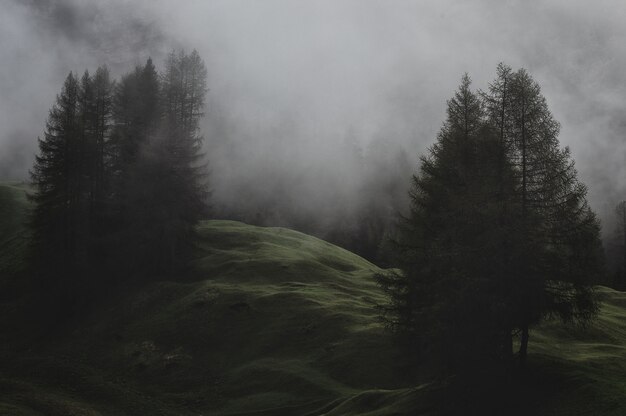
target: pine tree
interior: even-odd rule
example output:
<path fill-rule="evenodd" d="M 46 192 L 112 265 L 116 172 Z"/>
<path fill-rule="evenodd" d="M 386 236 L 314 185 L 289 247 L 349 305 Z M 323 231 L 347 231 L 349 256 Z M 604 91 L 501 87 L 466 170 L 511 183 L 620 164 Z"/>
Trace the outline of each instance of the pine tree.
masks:
<path fill-rule="evenodd" d="M 79 126 L 81 134 L 80 143 L 82 157 L 78 168 L 80 172 L 82 200 L 81 214 L 85 239 L 90 244 L 85 244 L 84 248 L 94 253 L 98 251 L 93 245 L 98 245 L 97 241 L 102 239 L 106 229 L 105 223 L 108 212 L 108 206 L 110 202 L 111 146 L 110 136 L 112 113 L 112 94 L 113 86 L 106 67 L 99 67 L 92 78 L 86 70 L 81 80 L 81 87 L 79 91 Z"/>
<path fill-rule="evenodd" d="M 111 192 L 112 148 L 111 136 L 113 112 L 113 97 L 114 83 L 111 81 L 108 69 L 104 66 L 98 68 L 93 78 L 94 101 L 93 140 L 93 171 L 91 174 L 92 179 L 91 198 L 94 214 L 97 218 L 97 222 L 101 223 L 101 219 L 107 210 L 106 205 L 108 204 Z M 101 229 L 100 223 L 98 228 Z"/>
<path fill-rule="evenodd" d="M 411 192 L 411 213 L 401 224 L 399 238 L 395 245 L 401 273 L 378 276 L 379 283 L 390 296 L 391 304 L 384 308 L 388 324 L 406 336 L 419 352 L 429 354 L 445 352 L 440 358 L 457 369 L 472 363 L 481 364 L 498 355 L 503 331 L 499 316 L 501 312 L 501 287 L 497 268 L 493 267 L 492 258 L 482 254 L 498 252 L 499 234 L 506 232 L 496 225 L 500 206 L 493 201 L 501 185 L 498 161 L 499 143 L 494 133 L 485 127 L 483 107 L 478 96 L 470 90 L 470 78 L 466 75 L 454 97 L 448 101 L 447 119 L 428 155 L 421 160 L 420 174 L 414 177 Z"/>
<path fill-rule="evenodd" d="M 115 139 L 117 163 L 116 172 L 122 179 L 130 174 L 129 170 L 133 170 L 133 165 L 139 160 L 141 151 L 147 147 L 151 138 L 160 126 L 161 117 L 160 100 L 160 88 L 158 75 L 151 59 L 147 59 L 145 66 L 137 66 L 134 71 L 123 76 L 116 88 L 113 101 L 114 101 Z"/>
<path fill-rule="evenodd" d="M 154 268 L 152 246 L 159 224 L 154 218 L 154 211 L 160 209 L 157 203 L 161 185 L 154 174 L 155 164 L 152 149 L 162 122 L 159 78 L 152 61 L 148 59 L 145 65 L 136 67 L 134 71 L 123 76 L 116 87 L 113 99 L 114 105 L 113 117 L 115 126 L 112 133 L 112 204 L 115 221 L 114 232 L 118 247 L 114 256 L 120 276 L 136 275 L 146 276 L 152 273 Z"/>
<path fill-rule="evenodd" d="M 159 197 L 159 204 L 162 208 L 158 220 L 163 226 L 159 237 L 161 258 L 171 266 L 183 261 L 188 257 L 193 244 L 193 228 L 199 220 L 206 217 L 208 210 L 207 202 L 208 192 L 206 165 L 203 161 L 202 144 L 203 138 L 199 133 L 199 121 L 203 115 L 204 99 L 207 90 L 206 86 L 207 70 L 196 50 L 189 54 L 172 52 L 167 59 L 165 71 L 162 77 L 163 125 L 161 136 L 156 142 L 155 155 L 159 169 L 153 173 L 159 178 L 161 190 Z"/>
<path fill-rule="evenodd" d="M 516 298 L 512 301 L 512 330 L 518 327 L 521 332 L 520 361 L 526 359 L 530 325 L 538 323 L 543 317 L 554 314 L 566 321 L 583 321 L 589 319 L 595 310 L 591 285 L 598 281 L 602 268 L 602 258 L 598 221 L 586 202 L 586 187 L 580 183 L 568 148 L 561 149 L 558 140 L 560 125 L 553 118 L 538 85 L 524 69 L 514 72 L 502 64 L 498 69 L 498 76 L 485 99 L 491 109 L 490 122 L 495 129 L 500 131 L 505 151 L 505 158 L 511 162 L 516 173 L 515 203 L 508 206 L 509 212 L 520 219 L 520 225 L 515 232 L 515 241 L 521 242 L 519 255 L 511 265 L 513 274 L 510 285 Z"/>
<path fill-rule="evenodd" d="M 43 138 L 38 140 L 40 148 L 30 175 L 36 191 L 32 198 L 35 205 L 32 217 L 33 239 L 33 261 L 45 287 L 57 289 L 65 284 L 68 293 L 72 293 L 74 288 L 71 280 L 77 272 L 79 261 L 78 251 L 81 244 L 79 240 L 79 218 L 82 199 L 81 191 L 82 177 L 80 168 L 83 154 L 79 113 L 79 102 L 80 84 L 71 72 L 66 78 L 63 88 L 49 114 Z"/>

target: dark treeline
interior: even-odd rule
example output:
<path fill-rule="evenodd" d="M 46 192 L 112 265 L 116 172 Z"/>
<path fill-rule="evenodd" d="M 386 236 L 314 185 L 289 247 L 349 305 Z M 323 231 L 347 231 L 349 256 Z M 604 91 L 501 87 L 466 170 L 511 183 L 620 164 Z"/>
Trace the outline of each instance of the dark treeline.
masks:
<path fill-rule="evenodd" d="M 86 71 L 80 78 L 70 72 L 49 115 L 44 135 L 39 141 L 40 152 L 31 173 L 35 188 L 32 224 L 34 234 L 32 252 L 34 272 L 44 288 L 59 295 L 54 298 L 70 312 L 100 285 L 153 275 L 179 272 L 186 263 L 193 247 L 193 225 L 207 214 L 207 172 L 202 157 L 198 123 L 203 114 L 207 70 L 196 51 L 190 54 L 173 52 L 167 58 L 164 71 L 159 74 L 151 60 L 122 77 L 118 83 L 112 80 L 106 67 L 99 67 L 93 76 Z"/>
<path fill-rule="evenodd" d="M 524 69 L 514 71 L 501 63 L 495 79 L 484 92 L 473 92 L 467 74 L 454 96 L 448 101 L 447 118 L 433 146 L 422 159 L 419 173 L 413 177 L 410 213 L 402 220 L 398 237 L 394 242 L 395 258 L 400 272 L 379 276 L 380 285 L 390 295 L 391 303 L 383 307 L 387 324 L 399 334 L 418 361 L 436 363 L 455 372 L 464 369 L 509 368 L 515 354 L 522 363 L 526 360 L 530 328 L 545 318 L 556 317 L 571 323 L 584 323 L 593 317 L 597 309 L 592 287 L 603 278 L 604 262 L 599 222 L 587 204 L 585 186 L 579 182 L 569 150 L 559 146 L 558 137 L 560 126 L 553 118 L 538 85 Z"/>

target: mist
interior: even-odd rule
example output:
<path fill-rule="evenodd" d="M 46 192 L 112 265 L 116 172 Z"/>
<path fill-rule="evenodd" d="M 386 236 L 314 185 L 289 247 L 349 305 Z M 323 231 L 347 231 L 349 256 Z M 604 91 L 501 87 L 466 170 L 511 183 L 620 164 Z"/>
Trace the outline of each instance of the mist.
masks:
<path fill-rule="evenodd" d="M 615 0 L 129 0 L 0 0 L 0 414 L 102 415 L 107 414 L 202 415 L 506 414 L 510 415 L 626 414 L 626 145 L 626 2 Z"/>
<path fill-rule="evenodd" d="M 158 65 L 172 48 L 197 49 L 207 64 L 210 89 L 202 128 L 211 171 L 212 202 L 217 213 L 253 222 L 291 226 L 323 234 L 362 217 L 355 215 L 373 204 L 387 211 L 402 210 L 411 173 L 415 171 L 419 157 L 435 139 L 444 118 L 446 101 L 456 88 L 464 71 L 470 74 L 475 88 L 486 89 L 499 62 L 527 69 L 540 84 L 556 119 L 562 123 L 561 144 L 571 148 L 581 180 L 588 185 L 590 203 L 607 224 L 611 224 L 614 205 L 626 195 L 626 155 L 623 143 L 626 75 L 622 69 L 626 63 L 625 25 L 626 5 L 616 0 L 594 2 L 570 1 L 418 1 L 184 1 L 10 1 L 3 3 L 0 30 L 0 177 L 26 181 L 49 108 L 67 73 L 106 64 L 117 77 L 152 57 Z"/>

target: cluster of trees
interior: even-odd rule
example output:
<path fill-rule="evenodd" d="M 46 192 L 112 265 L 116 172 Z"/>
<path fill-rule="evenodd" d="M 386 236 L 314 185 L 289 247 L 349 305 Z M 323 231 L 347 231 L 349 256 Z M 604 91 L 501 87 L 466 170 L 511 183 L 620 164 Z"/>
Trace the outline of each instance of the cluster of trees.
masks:
<path fill-rule="evenodd" d="M 159 75 L 151 59 L 116 82 L 112 80 L 106 67 L 99 67 L 93 76 L 86 71 L 80 79 L 70 72 L 49 114 L 44 135 L 39 141 L 39 151 L 31 175 L 35 188 L 33 217 L 33 263 L 45 287 L 62 290 L 67 303 L 98 283 L 98 275 L 106 274 L 109 284 L 115 277 L 173 272 L 181 266 L 190 253 L 194 224 L 207 213 L 206 167 L 203 163 L 198 123 L 203 114 L 207 72 L 201 57 L 195 52 L 172 52 L 167 58 L 164 71 Z"/>
<path fill-rule="evenodd" d="M 558 317 L 567 322 L 586 322 L 597 310 L 592 287 L 602 275 L 604 258 L 600 237 L 599 221 L 586 203 L 586 188 L 578 179 L 569 150 L 559 146 L 558 137 L 560 127 L 551 114 L 538 85 L 524 69 L 516 71 L 500 63 L 495 79 L 484 92 L 472 92 L 470 78 L 465 75 L 457 92 L 447 103 L 447 118 L 434 144 L 421 160 L 420 173 L 413 178 L 410 213 L 401 221 L 399 233 L 394 245 L 399 272 L 378 276 L 379 283 L 390 296 L 390 304 L 382 306 L 387 324 L 405 337 L 414 353 L 440 359 L 440 364 L 457 369 L 490 363 L 510 362 L 514 355 L 514 340 L 519 343 L 518 357 L 522 363 L 526 360 L 530 326 L 547 317 Z"/>

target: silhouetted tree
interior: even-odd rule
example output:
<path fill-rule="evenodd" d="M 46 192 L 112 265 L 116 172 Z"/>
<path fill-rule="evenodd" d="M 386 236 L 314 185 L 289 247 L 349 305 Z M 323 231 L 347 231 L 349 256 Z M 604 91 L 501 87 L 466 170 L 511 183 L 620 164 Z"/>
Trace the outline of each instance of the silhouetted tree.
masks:
<path fill-rule="evenodd" d="M 384 307 L 387 323 L 407 337 L 418 351 L 437 356 L 457 369 L 472 363 L 482 365 L 487 360 L 498 356 L 501 346 L 504 323 L 499 319 L 502 312 L 502 286 L 491 254 L 499 253 L 500 234 L 508 232 L 498 226 L 499 206 L 496 195 L 504 180 L 499 169 L 498 158 L 500 142 L 484 122 L 483 108 L 478 96 L 470 90 L 470 78 L 464 75 L 460 88 L 448 102 L 447 119 L 428 155 L 422 158 L 420 174 L 413 177 L 410 215 L 400 223 L 399 235 L 394 247 L 401 272 L 378 276 L 380 285 L 390 295 L 391 303 Z M 512 186 L 512 171 L 508 168 L 506 177 L 508 186 Z"/>
<path fill-rule="evenodd" d="M 112 98 L 113 86 L 107 67 L 99 67 L 92 78 L 86 70 L 81 80 L 81 87 L 79 91 L 79 120 L 80 138 L 79 142 L 81 158 L 77 167 L 80 178 L 80 191 L 82 195 L 80 212 L 81 224 L 81 232 L 85 235 L 83 247 L 85 262 L 98 262 L 102 249 L 102 245 L 109 228 L 107 223 L 110 216 L 109 208 L 111 196 L 111 166 L 112 162 L 110 134 L 112 117 Z"/>
<path fill-rule="evenodd" d="M 34 247 L 38 263 L 59 275 L 66 275 L 71 272 L 76 262 L 76 214 L 78 210 L 80 182 L 79 166 L 81 158 L 79 143 L 80 136 L 78 96 L 79 96 L 79 83 L 71 72 L 66 79 L 63 88 L 49 114 L 43 139 L 39 139 L 39 151 L 30 175 L 35 188 L 33 199 L 35 206 L 32 219 Z"/>
<path fill-rule="evenodd" d="M 112 190 L 111 178 L 113 161 L 113 154 L 111 136 L 113 113 L 113 99 L 114 83 L 111 81 L 108 68 L 99 66 L 93 78 L 94 109 L 93 114 L 93 156 L 94 162 L 92 168 L 91 200 L 94 212 L 97 219 L 97 232 L 102 232 L 102 219 L 107 209 Z"/>
<path fill-rule="evenodd" d="M 492 85 L 487 102 L 501 111 L 491 111 L 490 120 L 496 130 L 500 131 L 506 157 L 512 164 L 516 173 L 516 203 L 508 209 L 521 219 L 515 238 L 522 242 L 520 254 L 510 270 L 513 274 L 512 285 L 515 302 L 512 312 L 512 329 L 519 328 L 521 335 L 519 356 L 522 363 L 526 358 L 530 325 L 537 323 L 545 316 L 556 315 L 566 321 L 583 321 L 589 319 L 596 309 L 592 294 L 592 284 L 598 282 L 603 263 L 598 220 L 587 204 L 585 186 L 579 182 L 568 148 L 561 149 L 558 140 L 560 125 L 553 118 L 537 83 L 522 69 L 513 73 L 504 65 L 498 67 L 498 78 Z"/>

